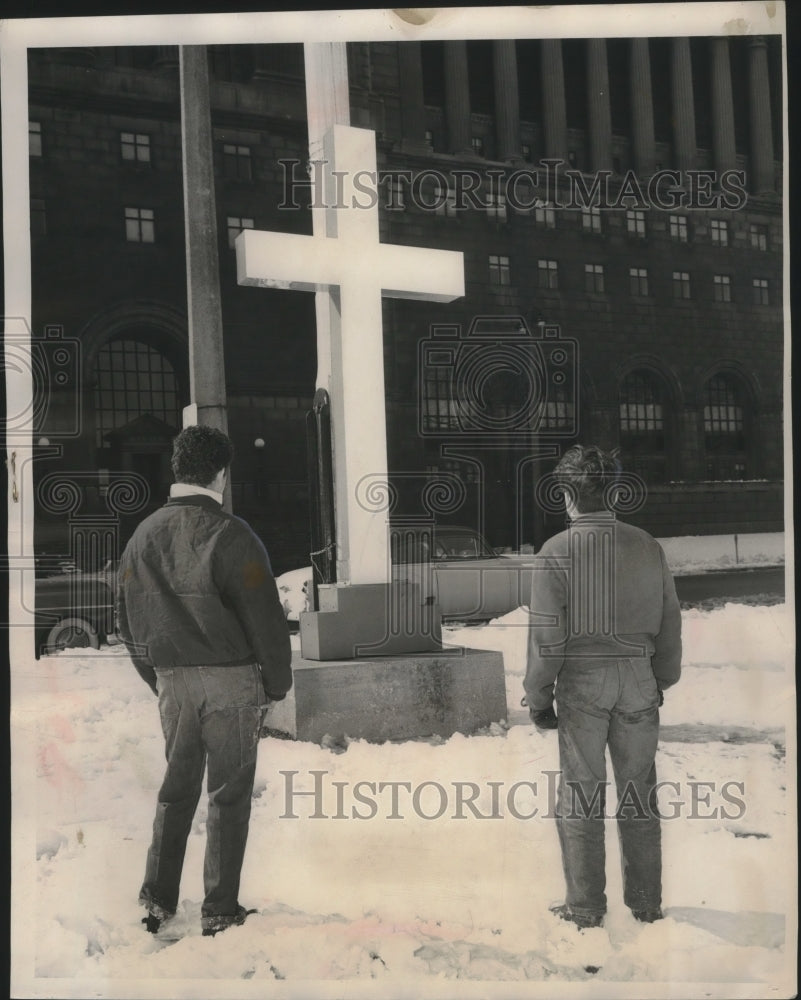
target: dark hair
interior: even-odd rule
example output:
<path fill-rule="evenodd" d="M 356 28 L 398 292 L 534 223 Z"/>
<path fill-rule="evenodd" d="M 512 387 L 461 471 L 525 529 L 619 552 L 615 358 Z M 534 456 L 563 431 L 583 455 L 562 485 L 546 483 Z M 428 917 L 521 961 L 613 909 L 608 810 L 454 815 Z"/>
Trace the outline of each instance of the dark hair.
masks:
<path fill-rule="evenodd" d="M 618 451 L 606 452 L 596 445 L 588 446 L 574 445 L 562 456 L 554 471 L 560 485 L 579 513 L 584 513 L 606 509 L 609 487 L 615 483 L 622 469 L 618 456 Z"/>
<path fill-rule="evenodd" d="M 185 428 L 173 440 L 173 453 L 171 463 L 176 482 L 207 487 L 221 470 L 230 466 L 234 453 L 233 444 L 226 434 L 214 427 L 197 425 Z"/>

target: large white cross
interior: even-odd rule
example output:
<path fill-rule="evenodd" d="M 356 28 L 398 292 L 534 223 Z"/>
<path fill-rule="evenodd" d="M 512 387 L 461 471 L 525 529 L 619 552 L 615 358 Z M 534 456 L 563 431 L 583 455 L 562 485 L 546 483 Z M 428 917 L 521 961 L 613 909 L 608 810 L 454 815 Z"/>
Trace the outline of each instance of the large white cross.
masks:
<path fill-rule="evenodd" d="M 380 243 L 378 200 L 365 195 L 365 187 L 378 191 L 374 131 L 334 124 L 324 136 L 326 223 L 325 234 L 303 235 L 245 230 L 236 239 L 238 280 L 241 284 L 329 293 L 332 314 L 330 372 L 334 458 L 338 582 L 357 584 L 389 582 L 390 570 L 386 511 L 368 510 L 356 487 L 366 475 L 387 479 L 387 460 L 382 315 L 382 296 L 446 303 L 464 295 L 463 253 Z"/>

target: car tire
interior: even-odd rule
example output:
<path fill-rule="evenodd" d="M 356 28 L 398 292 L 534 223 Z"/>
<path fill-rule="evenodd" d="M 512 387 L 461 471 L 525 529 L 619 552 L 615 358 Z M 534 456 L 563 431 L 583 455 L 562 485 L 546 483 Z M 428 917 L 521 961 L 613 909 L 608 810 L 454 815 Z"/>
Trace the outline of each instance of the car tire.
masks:
<path fill-rule="evenodd" d="M 42 651 L 45 655 L 65 649 L 76 648 L 86 648 L 99 649 L 100 642 L 97 630 L 91 623 L 84 619 L 76 617 L 63 618 L 49 632 Z"/>

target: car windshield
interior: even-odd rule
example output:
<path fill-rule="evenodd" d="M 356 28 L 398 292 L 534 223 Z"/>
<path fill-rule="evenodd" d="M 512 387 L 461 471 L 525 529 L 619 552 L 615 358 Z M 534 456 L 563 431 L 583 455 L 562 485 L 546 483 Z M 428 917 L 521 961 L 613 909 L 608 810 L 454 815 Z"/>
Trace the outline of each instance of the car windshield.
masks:
<path fill-rule="evenodd" d="M 458 532 L 448 532 L 435 535 L 434 554 L 434 560 L 453 559 L 471 559 L 492 557 L 494 553 L 479 534 L 470 531 Z"/>
<path fill-rule="evenodd" d="M 492 558 L 495 554 L 480 534 L 469 529 L 451 529 L 439 531 L 434 530 L 433 540 L 430 529 L 425 531 L 413 530 L 408 531 L 398 530 L 392 532 L 392 562 L 397 565 L 402 564 L 461 559 Z"/>

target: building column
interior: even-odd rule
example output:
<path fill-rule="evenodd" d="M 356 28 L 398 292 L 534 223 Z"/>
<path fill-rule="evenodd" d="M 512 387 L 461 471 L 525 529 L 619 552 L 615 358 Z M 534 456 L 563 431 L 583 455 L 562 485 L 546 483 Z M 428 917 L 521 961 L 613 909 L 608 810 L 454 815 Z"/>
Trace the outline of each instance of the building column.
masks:
<path fill-rule="evenodd" d="M 251 77 L 251 81 L 262 81 L 270 78 L 272 68 L 270 63 L 269 56 L 270 51 L 265 45 L 259 44 L 251 45 L 253 63 Z"/>
<path fill-rule="evenodd" d="M 564 76 L 561 39 L 542 39 L 541 44 L 541 75 L 544 137 L 546 158 L 567 161 L 567 132 Z"/>
<path fill-rule="evenodd" d="M 493 44 L 494 96 L 495 123 L 497 150 L 497 159 L 507 161 L 522 161 L 516 44 L 514 40 L 495 40 Z"/>
<path fill-rule="evenodd" d="M 606 43 L 604 38 L 592 38 L 587 40 L 587 65 L 588 89 L 587 93 L 589 121 L 591 170 L 611 170 L 612 165 L 611 144 L 611 113 Z"/>
<path fill-rule="evenodd" d="M 733 98 L 728 37 L 715 37 L 710 40 L 712 69 L 711 80 L 713 155 L 714 166 L 719 175 L 736 167 L 736 157 Z"/>
<path fill-rule="evenodd" d="M 678 416 L 679 436 L 674 469 L 677 478 L 693 482 L 699 482 L 707 479 L 702 412 L 695 403 L 689 402 Z"/>
<path fill-rule="evenodd" d="M 398 42 L 399 77 L 401 100 L 400 104 L 402 137 L 400 150 L 411 153 L 418 153 L 430 152 L 430 144 L 426 139 L 426 128 L 421 45 L 416 41 Z"/>
<path fill-rule="evenodd" d="M 156 46 L 156 54 L 153 65 L 157 71 L 168 72 L 179 69 L 179 55 L 177 46 Z"/>
<path fill-rule="evenodd" d="M 458 154 L 472 153 L 471 140 L 472 135 L 467 54 L 466 41 L 445 41 L 444 48 L 445 96 L 448 137 L 448 152 Z"/>
<path fill-rule="evenodd" d="M 749 42 L 749 89 L 750 111 L 750 163 L 751 175 L 750 190 L 756 194 L 771 193 L 775 191 L 775 176 L 772 124 L 767 52 L 767 46 L 764 38 L 756 37 Z"/>
<path fill-rule="evenodd" d="M 630 97 L 632 112 L 632 142 L 635 170 L 639 176 L 649 176 L 655 171 L 655 139 L 649 42 L 647 38 L 632 38 L 630 45 Z"/>
<path fill-rule="evenodd" d="M 696 137 L 691 57 L 689 38 L 673 38 L 671 49 L 671 105 L 673 124 L 673 165 L 681 171 L 694 169 L 696 165 Z"/>

